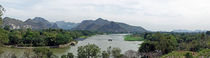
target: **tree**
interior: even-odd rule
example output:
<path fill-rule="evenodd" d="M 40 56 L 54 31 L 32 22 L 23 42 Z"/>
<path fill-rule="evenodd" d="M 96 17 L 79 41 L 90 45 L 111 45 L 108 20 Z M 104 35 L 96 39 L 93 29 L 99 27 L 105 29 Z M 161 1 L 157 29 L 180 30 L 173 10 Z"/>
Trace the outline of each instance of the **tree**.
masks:
<path fill-rule="evenodd" d="M 185 54 L 185 57 L 188 58 L 193 58 L 193 55 L 192 54 L 188 52 L 188 53 Z"/>
<path fill-rule="evenodd" d="M 143 53 L 152 52 L 156 50 L 155 47 L 155 45 L 149 42 L 146 42 L 142 43 L 138 51 L 141 53 Z"/>
<path fill-rule="evenodd" d="M 34 48 L 33 51 L 35 52 L 36 56 L 34 57 L 39 58 L 51 58 L 51 56 L 53 56 L 52 50 L 51 52 L 48 48 Z"/>
<path fill-rule="evenodd" d="M 112 56 L 115 58 L 119 58 L 123 56 L 119 53 L 121 53 L 121 49 L 119 48 L 113 48 L 111 52 L 112 52 Z"/>
<path fill-rule="evenodd" d="M 69 58 L 74 58 L 74 57 L 73 53 L 68 53 L 67 56 Z"/>
<path fill-rule="evenodd" d="M 26 32 L 26 34 L 25 34 L 23 39 L 24 43 L 24 44 L 28 44 L 32 45 L 37 43 L 38 42 L 32 40 L 38 39 L 40 35 L 39 34 L 38 32 L 33 31 L 30 29 L 29 28 Z"/>
<path fill-rule="evenodd" d="M 19 44 L 22 39 L 22 35 L 21 32 L 14 30 L 10 32 L 9 35 L 9 41 L 10 39 L 9 44 L 14 44 L 12 45 L 16 44 Z"/>
<path fill-rule="evenodd" d="M 138 58 L 139 57 L 138 52 L 131 50 L 127 50 L 129 51 L 126 51 L 124 55 L 128 58 Z"/>
<path fill-rule="evenodd" d="M 10 26 L 4 26 L 4 29 L 8 31 L 10 30 Z"/>
<path fill-rule="evenodd" d="M 48 32 L 44 33 L 44 36 L 46 36 L 45 39 L 46 44 L 45 42 L 45 44 L 49 46 L 53 46 L 57 44 L 55 44 L 56 42 L 56 37 L 57 33 L 52 33 L 54 32 L 46 33 Z"/>
<path fill-rule="evenodd" d="M 69 53 L 66 55 L 62 55 L 61 58 L 74 58 L 74 57 L 73 53 Z"/>
<path fill-rule="evenodd" d="M 61 33 L 57 34 L 56 38 L 55 42 L 56 40 L 56 45 L 63 44 L 65 44 L 71 41 L 72 39 L 69 35 L 65 34 L 59 34 Z"/>
<path fill-rule="evenodd" d="M 5 30 L 0 28 L 0 44 L 7 44 L 9 42 L 8 35 L 8 31 Z"/>
<path fill-rule="evenodd" d="M 97 58 L 100 54 L 100 48 L 94 44 L 89 44 L 85 46 L 82 46 L 78 47 L 78 58 Z"/>
<path fill-rule="evenodd" d="M 110 58 L 110 54 L 105 51 L 103 51 L 102 54 L 102 58 Z"/>
<path fill-rule="evenodd" d="M 62 55 L 61 58 L 68 58 L 67 55 Z"/>
<path fill-rule="evenodd" d="M 1 16 L 2 16 L 4 11 L 6 10 L 0 5 L 0 27 L 2 25 L 3 21 Z"/>
<path fill-rule="evenodd" d="M 156 49 L 159 50 L 164 54 L 170 53 L 171 52 L 176 49 L 177 45 L 178 45 L 177 41 L 175 37 L 171 35 L 165 35 L 167 36 L 160 37 L 159 41 L 161 41 L 155 44 L 156 45 Z"/>

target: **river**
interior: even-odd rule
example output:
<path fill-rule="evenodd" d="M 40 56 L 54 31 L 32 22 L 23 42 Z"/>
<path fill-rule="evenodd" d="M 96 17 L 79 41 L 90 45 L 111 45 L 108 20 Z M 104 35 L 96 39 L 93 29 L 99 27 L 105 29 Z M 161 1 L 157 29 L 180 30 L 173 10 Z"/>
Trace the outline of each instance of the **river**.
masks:
<path fill-rule="evenodd" d="M 107 35 L 96 35 L 89 37 L 88 38 L 83 40 L 84 39 L 82 39 L 77 42 L 79 43 L 74 46 L 72 46 L 65 48 L 54 48 L 50 50 L 53 51 L 54 54 L 60 57 L 61 55 L 66 54 L 69 52 L 74 53 L 72 54 L 77 55 L 77 49 L 79 46 L 83 46 L 89 44 L 95 44 L 101 48 L 101 51 L 106 51 L 107 48 L 111 46 L 113 49 L 113 47 L 117 47 L 121 49 L 122 53 L 124 53 L 129 50 L 132 50 L 137 51 L 139 46 L 141 45 L 138 45 L 142 43 L 142 41 L 124 41 L 124 36 L 127 34 L 111 34 Z M 22 49 L 10 48 L 0 48 L 5 50 L 3 51 L 7 51 L 7 52 L 3 54 L 6 54 L 12 52 L 14 52 L 18 57 L 19 55 L 19 57 L 23 55 L 24 51 L 26 51 L 26 49 Z M 112 41 L 107 41 L 110 39 L 112 39 Z"/>

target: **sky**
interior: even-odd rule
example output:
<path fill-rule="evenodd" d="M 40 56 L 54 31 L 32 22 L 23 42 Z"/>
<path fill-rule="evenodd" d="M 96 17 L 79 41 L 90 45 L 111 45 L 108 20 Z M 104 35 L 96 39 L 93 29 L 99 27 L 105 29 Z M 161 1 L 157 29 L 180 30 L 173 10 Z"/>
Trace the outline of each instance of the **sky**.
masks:
<path fill-rule="evenodd" d="M 210 30 L 210 0 L 0 0 L 0 5 L 2 5 L 6 10 L 5 14 L 4 12 L 4 17 L 10 17 L 19 19 L 24 21 L 30 18 L 38 17 L 42 17 L 52 22 L 59 21 L 74 22 L 78 23 L 82 21 L 83 20 L 94 20 L 98 18 L 101 18 L 106 19 L 112 21 L 121 22 L 136 26 L 140 26 L 148 30 L 155 31 L 168 31 L 180 29 L 193 30 Z"/>

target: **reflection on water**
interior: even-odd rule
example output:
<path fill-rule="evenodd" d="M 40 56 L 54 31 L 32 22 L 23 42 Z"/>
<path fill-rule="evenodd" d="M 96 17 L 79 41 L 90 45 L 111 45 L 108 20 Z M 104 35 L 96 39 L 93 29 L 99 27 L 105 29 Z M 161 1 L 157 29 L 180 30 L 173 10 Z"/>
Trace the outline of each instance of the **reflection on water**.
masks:
<path fill-rule="evenodd" d="M 61 55 L 66 54 L 69 52 L 72 52 L 75 56 L 77 53 L 77 49 L 79 46 L 83 46 L 89 44 L 95 44 L 100 47 L 102 51 L 105 51 L 109 46 L 113 47 L 117 47 L 121 48 L 122 52 L 123 53 L 127 51 L 128 50 L 133 50 L 137 51 L 139 46 L 139 44 L 143 43 L 140 41 L 124 41 L 124 39 L 123 39 L 126 34 L 111 34 L 109 35 L 97 35 L 90 37 L 86 39 L 82 39 L 82 41 L 78 41 L 78 44 L 77 45 L 65 48 L 57 48 L 51 49 L 54 53 L 55 54 L 60 57 Z M 22 49 L 8 48 L 4 48 L 5 51 L 10 52 L 16 52 L 14 53 L 18 56 L 22 55 L 25 50 L 26 49 Z M 110 39 L 112 39 L 112 41 L 107 41 Z"/>

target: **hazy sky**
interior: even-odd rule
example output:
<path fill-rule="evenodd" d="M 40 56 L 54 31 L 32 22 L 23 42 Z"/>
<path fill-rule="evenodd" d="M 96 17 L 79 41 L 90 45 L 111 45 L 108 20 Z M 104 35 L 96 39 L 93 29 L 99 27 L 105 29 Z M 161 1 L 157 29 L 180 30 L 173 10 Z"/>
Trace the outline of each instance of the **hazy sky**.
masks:
<path fill-rule="evenodd" d="M 23 20 L 25 20 L 29 18 L 37 17 L 41 17 L 45 18 L 50 21 L 63 21 L 61 20 L 72 22 L 80 22 L 83 20 L 91 19 L 92 20 L 99 18 L 103 18 L 108 20 L 127 23 L 128 24 L 137 26 L 141 26 L 148 30 L 159 31 L 168 31 L 176 29 L 201 30 L 210 30 L 210 0 L 0 0 L 0 4 L 7 10 L 4 16 L 6 16 Z"/>

